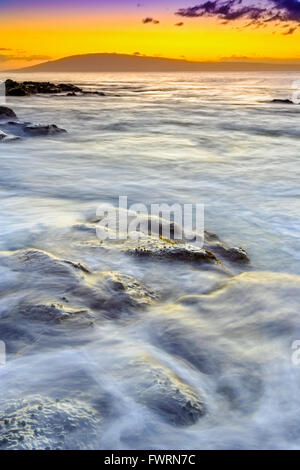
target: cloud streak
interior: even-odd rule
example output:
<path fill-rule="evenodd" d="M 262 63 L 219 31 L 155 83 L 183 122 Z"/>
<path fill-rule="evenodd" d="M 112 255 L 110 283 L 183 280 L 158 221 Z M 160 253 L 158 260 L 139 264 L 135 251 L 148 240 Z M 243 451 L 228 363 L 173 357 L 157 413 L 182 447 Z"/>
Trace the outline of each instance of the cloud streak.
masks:
<path fill-rule="evenodd" d="M 236 20 L 244 20 L 248 23 L 244 27 L 264 27 L 269 23 L 278 22 L 276 23 L 289 22 L 294 22 L 290 28 L 288 33 L 284 33 L 285 35 L 294 33 L 294 32 L 300 24 L 294 25 L 300 22 L 300 2 L 297 0 L 264 0 L 257 2 L 242 0 L 206 0 L 192 7 L 180 8 L 176 13 L 178 16 L 191 18 L 202 17 L 214 17 L 222 21 L 224 25 Z"/>
<path fill-rule="evenodd" d="M 148 24 L 150 23 L 155 24 L 159 24 L 159 21 L 151 17 L 147 17 L 142 20 L 143 24 Z"/>
<path fill-rule="evenodd" d="M 23 55 L 9 54 L 5 54 L 1 53 L 0 56 L 0 61 L 1 63 L 11 61 L 21 61 L 28 62 L 39 61 L 48 60 L 52 59 L 52 57 L 44 55 Z M 0 49 L 1 52 L 5 51 L 9 51 L 11 49 L 1 48 Z"/>

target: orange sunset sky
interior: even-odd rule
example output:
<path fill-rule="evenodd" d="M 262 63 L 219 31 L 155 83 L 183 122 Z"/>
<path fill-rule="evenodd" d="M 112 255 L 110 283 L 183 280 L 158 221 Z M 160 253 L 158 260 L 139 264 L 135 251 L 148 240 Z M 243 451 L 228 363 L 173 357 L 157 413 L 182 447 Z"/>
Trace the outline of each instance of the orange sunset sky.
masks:
<path fill-rule="evenodd" d="M 132 54 L 138 52 L 146 55 L 209 61 L 224 60 L 283 60 L 300 58 L 299 44 L 300 34 L 300 3 L 296 0 L 266 0 L 258 2 L 247 0 L 204 1 L 168 0 L 137 1 L 123 0 L 109 1 L 49 0 L 0 0 L 0 70 L 33 65 L 40 62 L 70 55 L 98 52 L 112 52 Z"/>

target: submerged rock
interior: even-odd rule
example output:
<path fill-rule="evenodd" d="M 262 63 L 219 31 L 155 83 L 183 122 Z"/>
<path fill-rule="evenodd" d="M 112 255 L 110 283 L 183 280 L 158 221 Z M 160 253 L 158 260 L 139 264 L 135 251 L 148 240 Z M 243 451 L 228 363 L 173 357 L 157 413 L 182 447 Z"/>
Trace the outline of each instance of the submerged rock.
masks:
<path fill-rule="evenodd" d="M 0 132 L 0 142 L 4 142 L 18 139 L 24 137 L 37 137 L 53 135 L 65 133 L 68 132 L 64 129 L 60 128 L 54 124 L 48 125 L 34 124 L 26 122 L 24 123 L 18 121 L 17 115 L 9 108 L 4 107 L 0 107 L 0 123 L 1 127 Z"/>
<path fill-rule="evenodd" d="M 108 310 L 110 316 L 112 315 L 116 317 L 121 316 L 122 310 L 129 307 L 138 308 L 144 308 L 152 304 L 153 302 L 158 300 L 157 295 L 143 283 L 132 276 L 120 273 L 112 272 L 103 272 L 98 275 L 97 285 L 101 285 L 102 290 L 106 291 L 105 300 L 101 299 L 101 309 Z"/>
<path fill-rule="evenodd" d="M 300 276 L 259 272 L 250 272 L 231 277 L 209 292 L 201 295 L 186 295 L 178 299 L 175 304 L 167 305 L 153 313 L 151 320 L 143 327 L 155 345 L 206 376 L 213 383 L 222 403 L 243 413 L 252 413 L 257 407 L 264 394 L 265 378 L 269 371 L 280 363 L 284 368 L 291 363 L 291 346 L 295 338 L 300 337 L 299 301 L 300 295 Z"/>
<path fill-rule="evenodd" d="M 122 374 L 122 376 L 130 388 L 130 392 L 134 397 L 136 401 L 150 408 L 172 424 L 179 426 L 191 425 L 197 422 L 205 413 L 205 408 L 203 400 L 193 388 L 181 379 L 169 369 L 147 357 L 131 362 Z"/>
<path fill-rule="evenodd" d="M 0 326 L 2 338 L 7 344 L 9 354 L 19 352 L 29 345 L 40 342 L 42 335 L 57 335 L 74 331 L 74 328 L 83 329 L 91 326 L 96 322 L 102 322 L 106 319 L 126 318 L 134 313 L 136 309 L 145 308 L 158 299 L 155 293 L 136 278 L 125 274 L 107 271 L 99 272 L 91 272 L 84 264 L 58 258 L 40 250 L 29 249 L 12 252 L 5 252 L 0 254 L 0 264 L 11 271 L 19 274 L 15 279 L 15 285 L 11 284 L 11 288 L 18 292 L 18 296 L 7 297 L 0 315 Z M 68 338 L 72 342 L 72 335 Z"/>
<path fill-rule="evenodd" d="M 19 139 L 19 137 L 7 134 L 0 130 L 0 142 L 9 142 L 14 141 Z"/>
<path fill-rule="evenodd" d="M 19 250 L 12 252 L 4 252 L 0 253 L 0 263 L 5 266 L 6 266 L 15 271 L 25 271 L 28 273 L 33 273 L 48 274 L 58 276 L 63 276 L 67 279 L 68 278 L 76 279 L 76 274 L 79 273 L 90 273 L 89 269 L 84 264 L 58 258 L 44 251 L 36 249 L 25 249 L 23 250 Z"/>
<path fill-rule="evenodd" d="M 109 228 L 99 225 L 101 218 L 97 218 L 92 219 L 86 223 L 77 224 L 73 228 L 83 240 L 85 237 L 87 240 L 97 242 L 96 235 L 102 248 L 107 249 L 118 250 L 123 253 L 141 258 L 159 260 L 188 262 L 197 265 L 204 264 L 217 266 L 224 269 L 223 263 L 227 261 L 231 263 L 243 263 L 251 261 L 248 254 L 242 247 L 231 247 L 222 241 L 216 234 L 206 231 L 203 234 L 187 237 L 184 232 L 183 228 L 174 223 L 158 217 L 138 216 L 140 223 L 139 230 L 133 230 L 124 236 L 120 237 L 118 232 Z M 127 217 L 129 221 L 134 216 L 128 211 Z M 155 224 L 155 231 L 152 224 L 154 218 Z M 169 238 L 164 237 L 166 232 Z"/>
<path fill-rule="evenodd" d="M 2 125 L 2 129 L 17 137 L 33 137 L 54 135 L 68 132 L 64 129 L 60 128 L 53 124 L 51 125 L 37 125 L 29 123 L 24 123 L 9 121 Z"/>
<path fill-rule="evenodd" d="M 70 325 L 74 320 L 78 325 L 83 326 L 83 324 L 91 324 L 95 318 L 88 309 L 82 309 L 71 306 L 67 304 L 59 303 L 48 303 L 40 304 L 37 302 L 23 301 L 17 308 L 10 312 L 9 319 L 13 314 L 16 318 L 16 321 L 20 324 L 21 319 L 25 320 L 31 323 L 35 321 L 44 322 L 48 324 L 53 323 L 68 324 Z"/>
<path fill-rule="evenodd" d="M 0 439 L 0 450 L 44 450 L 49 449 L 53 450 L 58 449 L 88 449 L 95 448 L 95 441 L 101 430 L 103 419 L 99 411 L 85 403 L 75 399 L 69 400 L 67 399 L 58 401 L 40 396 L 33 396 L 29 398 L 17 400 L 10 400 L 8 403 L 3 400 L 0 401 L 0 426 L 1 430 Z"/>
<path fill-rule="evenodd" d="M 204 236 L 204 248 L 208 249 L 215 253 L 223 260 L 227 260 L 231 262 L 249 262 L 250 260 L 249 256 L 247 252 L 244 248 L 240 247 L 230 247 L 225 243 L 215 234 L 211 232 L 205 231 Z"/>

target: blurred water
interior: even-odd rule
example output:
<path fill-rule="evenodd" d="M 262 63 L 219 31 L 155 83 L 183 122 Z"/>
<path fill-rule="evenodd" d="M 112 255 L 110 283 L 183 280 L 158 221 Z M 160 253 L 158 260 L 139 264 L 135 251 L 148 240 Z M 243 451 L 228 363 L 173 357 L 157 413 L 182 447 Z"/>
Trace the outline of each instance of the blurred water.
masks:
<path fill-rule="evenodd" d="M 218 385 L 215 377 L 206 377 L 184 359 L 163 348 L 146 331 L 157 319 L 174 313 L 164 313 L 165 304 L 150 311 L 133 325 L 105 325 L 85 350 L 84 363 L 95 378 L 124 400 L 123 415 L 111 421 L 104 434 L 92 447 L 113 448 L 235 448 L 298 447 L 300 442 L 300 430 L 295 418 L 300 406 L 298 395 L 299 371 L 290 362 L 290 341 L 297 339 L 298 321 L 296 316 L 292 318 L 289 332 L 282 331 L 280 324 L 288 321 L 287 309 L 297 309 L 296 293 L 292 301 L 286 289 L 291 282 L 299 283 L 297 276 L 285 279 L 284 274 L 300 275 L 299 156 L 300 106 L 270 103 L 273 98 L 291 98 L 292 82 L 300 77 L 291 73 L 238 73 L 218 74 L 92 74 L 16 76 L 11 78 L 71 82 L 88 89 L 104 91 L 107 96 L 7 98 L 7 105 L 13 108 L 21 120 L 39 123 L 54 123 L 68 131 L 65 136 L 20 141 L 1 145 L 0 194 L 1 198 L 0 231 L 0 250 L 13 250 L 31 247 L 45 249 L 55 255 L 84 262 L 94 270 L 112 269 L 135 276 L 157 291 L 163 291 L 167 302 L 171 304 L 179 296 L 203 293 L 217 282 L 212 274 L 200 272 L 188 266 L 169 267 L 162 262 L 150 266 L 127 257 L 97 254 L 71 243 L 67 230 L 88 211 L 92 212 L 102 202 L 116 203 L 120 195 L 127 195 L 130 203 L 205 203 L 205 226 L 233 245 L 242 246 L 248 250 L 252 262 L 245 269 L 235 268 L 236 275 L 244 270 L 259 272 L 281 273 L 282 283 L 274 284 L 272 278 L 263 291 L 252 290 L 253 299 L 244 305 L 243 295 L 226 299 L 226 323 L 206 318 L 203 324 L 196 307 L 188 306 L 178 314 L 176 306 L 172 322 L 191 326 L 187 336 L 191 348 L 212 334 L 214 343 L 222 349 L 223 341 L 229 342 L 231 352 L 224 367 L 234 377 L 232 357 L 241 357 L 234 335 L 228 333 L 229 325 L 238 321 L 235 315 L 241 316 L 241 332 L 251 331 L 248 314 L 260 312 L 256 304 L 268 298 L 261 312 L 273 311 L 276 324 L 275 338 L 261 338 L 261 329 L 265 329 L 264 316 L 256 322 L 260 333 L 244 337 L 247 359 L 239 359 L 250 377 L 248 359 L 263 381 L 260 403 L 245 414 L 227 408 L 217 391 Z M 146 351 L 203 392 L 209 404 L 209 417 L 189 428 L 171 427 L 132 401 L 111 369 L 115 362 L 124 363 Z M 15 367 L 30 382 L 32 363 L 26 359 L 19 359 L 9 365 L 6 374 Z M 51 352 L 51 363 L 63 361 L 66 354 L 77 363 L 77 351 L 75 347 L 73 352 Z M 8 291 L 12 274 L 4 271 L 1 282 Z M 212 312 L 222 311 L 223 300 L 214 299 Z M 239 382 L 236 386 L 246 402 L 252 400 Z M 49 382 L 55 380 L 55 369 L 49 373 Z M 31 390 L 38 392 L 40 386 L 34 383 Z M 208 352 L 214 364 L 214 349 Z M 7 303 L 4 288 L 1 302 Z M 0 387 L 8 387 L 5 377 Z M 129 428 L 132 432 L 132 440 L 127 436 Z M 260 364 L 266 356 L 268 364 Z"/>

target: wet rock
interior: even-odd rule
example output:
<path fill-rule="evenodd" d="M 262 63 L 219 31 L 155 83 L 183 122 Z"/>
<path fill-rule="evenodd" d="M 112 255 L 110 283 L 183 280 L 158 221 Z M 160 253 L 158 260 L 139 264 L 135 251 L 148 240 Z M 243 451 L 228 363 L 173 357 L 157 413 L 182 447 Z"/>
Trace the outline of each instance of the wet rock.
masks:
<path fill-rule="evenodd" d="M 6 82 L 6 96 L 29 96 L 33 94 L 51 94 L 67 92 L 81 92 L 80 88 L 74 85 L 70 84 L 56 84 L 49 82 L 37 82 L 31 81 L 17 82 L 13 80 L 8 79 Z"/>
<path fill-rule="evenodd" d="M 37 125 L 27 122 L 20 122 L 12 109 L 5 107 L 0 107 L 0 123 L 1 127 L 0 132 L 0 142 L 5 142 L 9 141 L 16 140 L 23 137 L 36 137 L 49 136 L 68 132 L 64 129 L 60 128 L 54 124 L 48 125 Z"/>
<path fill-rule="evenodd" d="M 102 96 L 106 96 L 104 92 L 92 91 L 85 91 L 81 90 L 81 93 L 84 95 L 93 95 Z"/>
<path fill-rule="evenodd" d="M 270 102 L 277 104 L 295 104 L 292 100 L 288 99 L 274 99 Z"/>
<path fill-rule="evenodd" d="M 97 286 L 101 285 L 101 290 L 106 294 L 101 296 L 99 307 L 110 312 L 109 316 L 120 317 L 123 310 L 133 306 L 134 309 L 141 308 L 145 308 L 158 300 L 157 295 L 143 283 L 132 276 L 120 273 L 112 272 L 103 272 L 98 275 Z"/>
<path fill-rule="evenodd" d="M 134 309 L 144 308 L 158 299 L 154 292 L 134 277 L 121 273 L 105 271 L 92 273 L 85 265 L 68 260 L 60 259 L 40 250 L 32 249 L 0 254 L 0 264 L 22 275 L 16 281 L 20 294 L 24 291 L 26 296 L 13 310 L 19 315 L 33 319 L 48 320 L 64 322 L 77 321 L 81 324 L 93 318 L 90 309 L 94 311 L 94 317 L 103 318 L 99 313 L 109 318 L 117 318 L 122 316 L 124 312 L 130 313 Z M 31 293 L 29 299 L 27 293 L 29 288 Z M 62 300 L 68 298 L 68 304 Z"/>
<path fill-rule="evenodd" d="M 229 247 L 228 245 L 221 241 L 219 237 L 215 234 L 211 232 L 205 231 L 204 238 L 204 248 L 210 250 L 220 257 L 222 260 L 226 260 L 232 262 L 237 262 L 242 263 L 250 261 L 250 257 L 244 248 L 240 247 Z"/>
<path fill-rule="evenodd" d="M 0 130 L 0 142 L 8 142 L 16 140 L 20 139 L 18 138 L 20 137 L 10 135 L 5 133 L 4 132 Z"/>
<path fill-rule="evenodd" d="M 34 396 L 27 399 L 11 400 L 7 403 L 2 399 L 0 403 L 0 424 L 1 428 L 0 445 L 0 450 L 33 450 L 38 449 L 42 450 L 49 449 L 54 450 L 58 448 L 69 449 L 90 449 L 95 448 L 95 440 L 101 430 L 103 419 L 99 411 L 85 403 L 75 399 L 69 400 L 54 400 L 40 396 Z"/>
<path fill-rule="evenodd" d="M 11 312 L 10 316 L 15 315 L 18 322 L 22 319 L 31 322 L 37 321 L 40 322 L 44 322 L 48 324 L 53 323 L 69 324 L 73 321 L 78 322 L 82 327 L 84 322 L 89 325 L 94 319 L 94 317 L 88 309 L 81 309 L 60 303 L 56 302 L 46 304 L 42 304 L 25 301 L 19 305 L 15 311 Z"/>
<path fill-rule="evenodd" d="M 17 116 L 13 110 L 7 107 L 1 106 L 0 107 L 0 121 L 6 121 L 12 119 L 17 119 Z"/>
<path fill-rule="evenodd" d="M 193 388 L 181 379 L 168 368 L 152 360 L 148 356 L 139 360 L 134 361 L 128 365 L 125 372 L 123 372 L 123 377 L 129 385 L 131 384 L 131 391 L 136 401 L 150 408 L 172 424 L 179 426 L 191 425 L 197 422 L 205 413 L 204 401 Z"/>
<path fill-rule="evenodd" d="M 134 213 L 131 211 L 120 211 L 117 209 L 118 216 L 126 216 L 129 229 L 131 224 L 131 220 L 136 220 L 135 229 L 129 230 L 129 234 L 120 239 L 119 234 L 115 232 L 109 226 L 101 226 L 102 217 L 94 217 L 85 223 L 74 226 L 74 230 L 96 237 L 96 232 L 102 247 L 110 249 L 114 248 L 130 255 L 142 258 L 154 259 L 173 261 L 183 261 L 198 264 L 209 264 L 222 266 L 222 261 L 229 261 L 233 263 L 242 263 L 250 261 L 248 253 L 241 247 L 231 247 L 222 241 L 216 234 L 206 231 L 204 233 L 204 238 L 202 233 L 185 233 L 183 227 L 178 224 L 159 217 L 151 217 Z"/>
<path fill-rule="evenodd" d="M 126 250 L 128 254 L 145 258 L 175 261 L 181 261 L 192 262 L 198 264 L 221 264 L 213 252 L 192 245 L 175 243 L 167 240 L 151 238 L 151 239 L 139 241 L 137 248 L 131 249 L 130 248 Z"/>
<path fill-rule="evenodd" d="M 71 277 L 72 279 L 76 279 L 75 273 L 87 274 L 91 272 L 89 270 L 84 264 L 58 258 L 44 251 L 36 249 L 26 249 L 24 250 L 19 250 L 12 252 L 4 252 L 0 253 L 0 263 L 3 265 L 8 267 L 13 270 L 21 272 L 47 274 L 58 276 Z"/>
<path fill-rule="evenodd" d="M 29 81 L 19 82 L 9 79 L 6 82 L 6 96 L 28 96 L 36 94 L 41 94 L 60 95 L 64 93 L 68 94 L 62 96 L 73 96 L 92 95 L 105 96 L 104 92 L 92 91 L 86 91 L 79 87 L 72 84 L 67 83 L 63 83 L 57 84 L 49 82 L 41 82 Z"/>
<path fill-rule="evenodd" d="M 60 128 L 53 124 L 51 125 L 36 125 L 29 123 L 23 123 L 10 121 L 2 125 L 2 129 L 11 134 L 18 137 L 34 137 L 49 136 L 68 132 L 64 129 Z"/>

